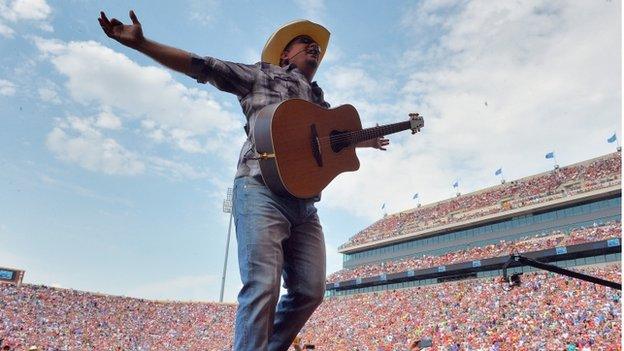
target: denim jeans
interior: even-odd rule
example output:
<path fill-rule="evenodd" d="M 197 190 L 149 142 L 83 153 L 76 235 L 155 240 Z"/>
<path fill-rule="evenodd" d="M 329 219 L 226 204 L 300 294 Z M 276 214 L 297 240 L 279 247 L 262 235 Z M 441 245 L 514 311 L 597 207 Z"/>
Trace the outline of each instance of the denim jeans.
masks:
<path fill-rule="evenodd" d="M 240 274 L 243 286 L 238 296 L 238 307 L 236 317 L 234 351 L 284 351 L 288 349 L 294 338 L 323 299 L 325 288 L 326 263 L 324 237 L 313 200 L 305 200 L 275 195 L 260 181 L 252 177 L 235 178 L 233 196 Z M 280 288 L 280 279 L 283 275 L 286 292 L 278 302 Z"/>

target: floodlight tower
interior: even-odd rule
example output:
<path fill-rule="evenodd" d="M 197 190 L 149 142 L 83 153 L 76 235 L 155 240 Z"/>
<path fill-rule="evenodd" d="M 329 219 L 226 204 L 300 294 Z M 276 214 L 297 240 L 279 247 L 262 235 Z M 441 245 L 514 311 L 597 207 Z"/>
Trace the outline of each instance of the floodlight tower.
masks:
<path fill-rule="evenodd" d="M 223 201 L 223 213 L 230 213 L 229 219 L 229 223 L 226 243 L 224 264 L 223 269 L 221 284 L 220 295 L 219 302 L 223 302 L 224 289 L 226 274 L 228 258 L 229 246 L 231 233 L 232 219 L 233 215 L 232 214 L 232 206 L 233 204 L 232 199 L 233 189 L 229 187 L 227 191 L 226 197 Z"/>

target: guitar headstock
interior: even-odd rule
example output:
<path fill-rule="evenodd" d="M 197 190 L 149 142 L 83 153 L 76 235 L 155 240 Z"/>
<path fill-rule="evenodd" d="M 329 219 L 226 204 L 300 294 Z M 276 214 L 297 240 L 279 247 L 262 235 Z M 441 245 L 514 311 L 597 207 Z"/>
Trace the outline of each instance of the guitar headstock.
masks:
<path fill-rule="evenodd" d="M 412 130 L 412 134 L 418 133 L 423 126 L 424 128 L 424 118 L 418 113 L 409 113 L 410 120 L 410 129 Z"/>

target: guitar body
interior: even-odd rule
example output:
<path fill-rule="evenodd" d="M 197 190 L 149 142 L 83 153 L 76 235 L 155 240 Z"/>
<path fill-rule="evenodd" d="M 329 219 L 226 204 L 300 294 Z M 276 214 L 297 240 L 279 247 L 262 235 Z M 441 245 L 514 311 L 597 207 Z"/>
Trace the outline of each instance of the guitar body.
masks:
<path fill-rule="evenodd" d="M 262 108 L 254 126 L 254 139 L 257 153 L 261 155 L 259 162 L 263 179 L 269 189 L 279 195 L 291 195 L 298 198 L 311 198 L 317 195 L 340 173 L 359 169 L 359 161 L 355 152 L 355 146 L 347 146 L 335 152 L 328 139 L 332 133 L 361 130 L 362 126 L 358 113 L 352 105 L 343 105 L 333 109 L 325 109 L 307 101 L 298 99 L 292 99 Z"/>

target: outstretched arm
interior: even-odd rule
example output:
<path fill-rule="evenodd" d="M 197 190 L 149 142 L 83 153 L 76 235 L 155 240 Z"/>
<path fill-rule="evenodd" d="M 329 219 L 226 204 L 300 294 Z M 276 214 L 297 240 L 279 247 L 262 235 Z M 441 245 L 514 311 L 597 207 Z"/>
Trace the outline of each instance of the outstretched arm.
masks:
<path fill-rule="evenodd" d="M 253 84 L 253 66 L 224 61 L 208 57 L 200 57 L 191 53 L 150 40 L 144 37 L 141 24 L 134 12 L 130 10 L 129 14 L 132 24 L 126 25 L 114 18 L 110 21 L 103 11 L 100 15 L 99 22 L 106 35 L 122 44 L 145 54 L 168 68 L 187 75 L 202 83 L 210 83 L 220 90 L 235 94 L 240 98 L 249 92 Z"/>
<path fill-rule="evenodd" d="M 128 47 L 134 49 L 143 53 L 165 66 L 173 70 L 189 75 L 192 73 L 191 60 L 192 54 L 188 52 L 153 41 L 148 39 L 143 35 L 142 26 L 134 12 L 131 10 L 129 14 L 132 24 L 126 25 L 115 18 L 109 20 L 104 12 L 101 12 L 98 20 L 105 34 L 109 37 Z"/>

